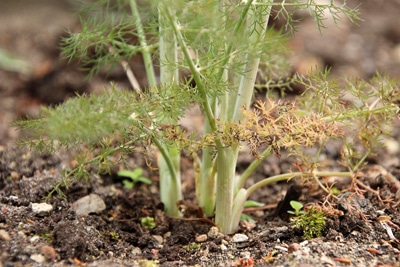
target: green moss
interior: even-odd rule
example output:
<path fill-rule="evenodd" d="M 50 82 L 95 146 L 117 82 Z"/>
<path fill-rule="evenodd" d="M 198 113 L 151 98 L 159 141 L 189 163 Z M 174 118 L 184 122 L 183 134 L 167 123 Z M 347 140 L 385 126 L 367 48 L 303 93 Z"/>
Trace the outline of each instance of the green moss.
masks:
<path fill-rule="evenodd" d="M 311 207 L 311 208 L 305 211 L 306 212 L 298 215 L 298 216 L 291 218 L 294 223 L 294 227 L 302 229 L 304 237 L 307 239 L 310 239 L 316 237 L 320 237 L 322 234 L 322 230 L 323 232 L 326 222 L 326 220 L 324 215 L 322 211 L 317 210 L 315 207 Z"/>

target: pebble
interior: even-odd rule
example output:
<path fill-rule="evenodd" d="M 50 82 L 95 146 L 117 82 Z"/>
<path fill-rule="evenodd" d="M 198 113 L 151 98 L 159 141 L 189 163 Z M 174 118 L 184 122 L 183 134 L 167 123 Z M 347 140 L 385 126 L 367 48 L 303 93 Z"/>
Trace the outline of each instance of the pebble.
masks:
<path fill-rule="evenodd" d="M 173 234 L 171 232 L 167 232 L 163 235 L 164 239 L 170 238 L 169 237 Z"/>
<path fill-rule="evenodd" d="M 221 241 L 221 245 L 220 246 L 221 250 L 226 251 L 224 250 L 228 250 L 228 243 L 229 245 L 228 241 L 227 241 L 223 239 Z"/>
<path fill-rule="evenodd" d="M 208 237 L 206 234 L 202 234 L 197 236 L 196 237 L 195 239 L 197 243 L 201 243 L 206 241 Z"/>
<path fill-rule="evenodd" d="M 252 254 L 248 251 L 242 251 L 244 252 L 240 252 L 240 258 L 245 259 L 250 259 L 251 255 Z"/>
<path fill-rule="evenodd" d="M 245 242 L 248 241 L 249 238 L 247 238 L 249 237 L 243 234 L 236 234 L 232 237 L 231 241 L 235 243 Z"/>
<path fill-rule="evenodd" d="M 136 247 L 134 247 L 131 251 L 130 256 L 137 256 L 142 254 L 142 252 L 140 248 Z"/>
<path fill-rule="evenodd" d="M 152 237 L 156 240 L 159 245 L 162 245 L 164 242 L 164 238 L 162 236 L 158 235 L 152 235 Z"/>
<path fill-rule="evenodd" d="M 32 243 L 35 243 L 40 240 L 40 237 L 37 235 L 35 235 L 33 236 L 28 240 Z"/>
<path fill-rule="evenodd" d="M 40 216 L 44 216 L 49 214 L 49 212 L 53 210 L 53 206 L 49 204 L 45 203 L 31 203 L 31 206 L 32 212 Z"/>
<path fill-rule="evenodd" d="M 213 226 L 213 228 L 212 226 L 207 234 L 209 238 L 217 238 L 219 234 L 219 231 L 217 227 Z"/>
<path fill-rule="evenodd" d="M 56 260 L 57 256 L 57 252 L 55 250 L 52 246 L 45 245 L 40 248 L 41 253 L 45 256 L 45 258 L 52 262 Z"/>
<path fill-rule="evenodd" d="M 100 213 L 104 210 L 105 210 L 106 206 L 102 198 L 96 194 L 91 194 L 89 195 L 81 198 L 76 201 L 72 204 L 72 208 L 76 211 L 76 215 L 87 215 L 91 213 Z"/>
<path fill-rule="evenodd" d="M 2 229 L 0 229 L 0 240 L 7 242 L 11 240 L 11 238 L 8 232 Z"/>
<path fill-rule="evenodd" d="M 44 263 L 45 259 L 45 257 L 43 255 L 39 254 L 32 254 L 30 257 L 31 260 L 35 261 L 35 262 L 40 264 L 43 263 Z"/>
<path fill-rule="evenodd" d="M 289 253 L 293 253 L 295 251 L 299 250 L 301 247 L 301 245 L 297 243 L 293 243 L 289 245 L 288 248 L 287 247 Z"/>
<path fill-rule="evenodd" d="M 20 176 L 18 172 L 14 171 L 13 170 L 10 174 L 11 178 L 15 180 L 19 178 Z"/>

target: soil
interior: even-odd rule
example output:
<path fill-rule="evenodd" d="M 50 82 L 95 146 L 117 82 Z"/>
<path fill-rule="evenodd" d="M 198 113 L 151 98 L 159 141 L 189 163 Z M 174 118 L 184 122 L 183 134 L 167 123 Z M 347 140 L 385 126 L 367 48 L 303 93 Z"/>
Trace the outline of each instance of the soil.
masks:
<path fill-rule="evenodd" d="M 341 193 L 337 199 L 331 199 L 331 208 L 322 237 L 305 240 L 301 231 L 276 208 L 288 190 L 295 190 L 303 203 L 320 203 L 326 199 L 324 192 L 313 187 L 291 187 L 295 182 L 274 184 L 258 192 L 252 199 L 265 203 L 264 207 L 246 211 L 255 220 L 255 224 L 243 223 L 237 233 L 249 238 L 242 242 L 234 242 L 238 236 L 215 233 L 212 220 L 191 218 L 178 219 L 165 216 L 158 198 L 157 173 L 148 170 L 140 153 L 132 155 L 130 160 L 132 168 L 144 166 L 146 176 L 153 181 L 152 185 L 136 184 L 132 190 L 124 188 L 121 178 L 115 175 L 98 176 L 94 171 L 89 181 L 81 181 L 64 190 L 68 197 L 64 199 L 56 195 L 46 202 L 51 205 L 51 211 L 37 211 L 35 203 L 45 203 L 44 198 L 61 177 L 60 171 L 74 164 L 70 151 L 44 155 L 16 146 L 15 141 L 23 133 L 9 124 L 25 115 L 36 116 L 39 106 L 57 104 L 77 93 L 98 92 L 112 80 L 122 87 L 127 85 L 123 72 L 117 69 L 108 75 L 101 73 L 90 80 L 85 80 L 85 73 L 78 70 L 77 65 L 67 63 L 60 59 L 59 41 L 67 29 L 77 29 L 79 25 L 73 11 L 76 6 L 74 1 L 28 0 L 0 1 L 0 47 L 26 62 L 27 68 L 14 70 L 0 69 L 0 266 L 203 266 L 400 266 L 400 186 L 400 138 L 399 121 L 394 121 L 392 135 L 384 141 L 388 146 L 369 159 L 356 185 L 352 180 L 337 180 L 338 189 L 359 188 L 352 191 Z M 292 59 L 294 71 L 305 72 L 316 64 L 322 67 L 331 66 L 333 75 L 340 77 L 349 75 L 367 79 L 377 71 L 383 71 L 395 78 L 400 79 L 400 29 L 398 25 L 400 1 L 368 1 L 351 1 L 355 4 L 361 2 L 362 22 L 355 26 L 346 21 L 340 23 L 339 28 L 331 27 L 320 34 L 310 18 L 305 17 L 290 43 L 294 52 Z M 290 161 L 271 158 L 257 171 L 254 180 L 284 172 L 292 166 Z M 74 202 L 88 195 L 98 195 L 104 202 L 104 207 L 97 208 L 86 215 L 79 215 Z M 184 158 L 182 164 L 184 170 L 185 208 L 197 207 L 192 200 L 193 184 L 189 159 Z M 335 161 L 341 149 L 339 145 L 326 152 L 325 164 L 332 169 L 341 168 Z M 156 227 L 151 229 L 141 225 L 141 219 L 148 216 L 155 218 Z M 240 159 L 239 170 L 250 162 L 244 154 Z M 130 63 L 140 72 L 142 63 L 134 60 Z M 198 117 L 187 120 L 196 123 Z"/>

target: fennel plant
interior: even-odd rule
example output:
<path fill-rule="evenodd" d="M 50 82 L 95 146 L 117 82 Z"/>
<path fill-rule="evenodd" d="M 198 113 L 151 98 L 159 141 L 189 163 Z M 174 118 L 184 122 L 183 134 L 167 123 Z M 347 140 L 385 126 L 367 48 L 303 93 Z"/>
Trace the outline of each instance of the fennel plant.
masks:
<path fill-rule="evenodd" d="M 268 27 L 270 19 L 280 17 L 287 21 L 286 28 L 293 28 L 295 21 L 292 14 L 305 9 L 315 18 L 317 27 L 322 27 L 327 12 L 336 20 L 345 18 L 355 22 L 358 18 L 358 10 L 347 6 L 345 1 L 320 4 L 313 0 L 297 1 L 247 0 L 243 1 L 229 0 L 151 0 L 145 4 L 137 0 L 121 1 L 99 0 L 82 9 L 82 30 L 64 39 L 64 53 L 68 59 L 77 59 L 93 74 L 99 70 L 118 64 L 122 64 L 134 91 L 113 89 L 113 86 L 102 95 L 79 96 L 55 108 L 43 108 L 38 119 L 18 122 L 20 126 L 31 131 L 34 137 L 23 142 L 43 151 L 53 151 L 62 147 L 69 149 L 85 146 L 80 155 L 80 165 L 65 174 L 65 178 L 53 191 L 62 194 L 61 189 L 81 178 L 89 175 L 86 166 L 93 164 L 101 171 L 109 171 L 114 154 L 126 155 L 139 146 L 155 145 L 159 152 L 158 158 L 161 200 L 164 204 L 166 213 L 172 216 L 181 216 L 176 203 L 181 199 L 180 155 L 183 150 L 193 157 L 197 200 L 207 216 L 215 216 L 215 222 L 224 234 L 236 232 L 245 202 L 253 192 L 265 185 L 294 178 L 311 179 L 328 191 L 318 178 L 329 176 L 354 177 L 379 140 L 384 122 L 389 122 L 396 109 L 391 100 L 395 87 L 394 82 L 380 76 L 370 82 L 348 82 L 347 90 L 363 103 L 343 105 L 341 99 L 344 91 L 336 80 L 329 78 L 328 71 L 303 76 L 295 75 L 288 80 L 303 84 L 306 92 L 294 102 L 283 102 L 269 97 L 265 103 L 260 101 L 251 106 L 257 77 L 261 71 L 267 88 L 274 81 L 274 87 L 285 86 L 289 71 L 288 64 L 283 63 L 287 50 L 282 33 Z M 354 140 L 361 140 L 365 148 L 358 156 L 347 142 L 348 152 L 344 160 L 349 171 L 343 172 L 318 171 L 319 155 L 330 138 L 341 137 L 343 124 L 359 124 Z M 280 155 L 281 149 L 289 150 L 304 162 L 306 169 L 269 177 L 245 189 L 245 183 L 264 160 L 273 154 Z M 198 104 L 204 117 L 204 134 L 200 139 L 180 128 L 179 121 L 185 111 Z M 141 88 L 129 64 L 130 56 L 142 54 L 149 87 Z M 240 148 L 247 145 L 255 159 L 242 174 L 236 174 L 236 167 Z M 301 148 L 319 146 L 317 155 L 306 155 Z"/>

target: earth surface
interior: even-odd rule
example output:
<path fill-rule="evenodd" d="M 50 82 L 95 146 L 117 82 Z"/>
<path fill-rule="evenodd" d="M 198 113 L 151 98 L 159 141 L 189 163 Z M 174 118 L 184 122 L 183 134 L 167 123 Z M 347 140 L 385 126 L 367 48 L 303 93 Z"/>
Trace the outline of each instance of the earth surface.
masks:
<path fill-rule="evenodd" d="M 131 155 L 128 165 L 132 168 L 144 167 L 146 176 L 154 182 L 150 185 L 137 184 L 131 189 L 126 189 L 121 178 L 115 174 L 100 176 L 94 171 L 89 181 L 79 182 L 64 190 L 67 200 L 56 195 L 46 202 L 44 198 L 61 177 L 59 170 L 73 166 L 74 160 L 70 151 L 48 154 L 40 154 L 15 145 L 17 138 L 24 134 L 10 124 L 19 118 L 37 115 L 40 105 L 58 104 L 77 93 L 100 92 L 112 81 L 129 86 L 121 69 L 106 76 L 104 72 L 87 81 L 76 64 L 68 64 L 60 58 L 59 44 L 66 31 L 78 29 L 79 25 L 73 10 L 78 6 L 74 1 L 28 0 L 0 1 L 0 49 L 21 60 L 17 66 L 8 65 L 0 67 L 0 267 L 27 266 L 264 266 L 400 266 L 400 143 L 399 120 L 394 121 L 392 133 L 385 141 L 386 146 L 369 159 L 358 180 L 356 191 L 343 192 L 334 200 L 321 237 L 306 240 L 300 230 L 293 227 L 293 223 L 277 212 L 277 206 L 291 188 L 298 191 L 302 203 L 322 203 L 327 195 L 318 188 L 310 187 L 297 188 L 294 182 L 274 184 L 257 192 L 253 199 L 266 204 L 260 208 L 244 210 L 255 220 L 255 224 L 243 223 L 236 235 L 221 235 L 213 225 L 212 220 L 201 218 L 172 218 L 165 215 L 158 197 L 158 174 L 147 169 L 141 153 Z M 398 18 L 400 11 L 400 0 L 386 1 L 382 0 L 360 1 L 353 0 L 352 5 L 362 4 L 360 8 L 362 21 L 357 26 L 344 21 L 319 33 L 312 19 L 305 16 L 291 42 L 293 71 L 304 73 L 316 65 L 321 67 L 330 66 L 335 77 L 351 76 L 366 79 L 372 77 L 377 70 L 400 80 L 400 30 Z M 288 171 L 292 166 L 290 161 L 271 158 L 257 171 L 254 180 Z M 197 208 L 193 199 L 193 178 L 189 159 L 183 158 L 185 207 L 189 210 Z M 327 163 L 333 169 L 341 167 L 334 161 L 340 152 L 340 145 L 325 155 Z M 147 217 L 155 218 L 156 227 L 148 229 L 140 220 Z M 347 189 L 355 184 L 350 179 L 336 182 L 339 189 Z M 133 59 L 131 63 L 137 74 L 142 71 L 140 59 Z M 187 127 L 195 126 L 199 114 L 194 111 Z M 239 169 L 249 165 L 249 158 L 241 156 Z"/>

